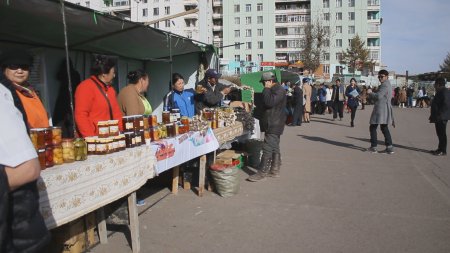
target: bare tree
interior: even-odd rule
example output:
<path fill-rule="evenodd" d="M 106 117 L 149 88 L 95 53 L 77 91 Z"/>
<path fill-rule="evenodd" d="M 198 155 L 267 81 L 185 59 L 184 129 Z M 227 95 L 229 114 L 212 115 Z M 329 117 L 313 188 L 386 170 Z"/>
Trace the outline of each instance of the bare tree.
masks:
<path fill-rule="evenodd" d="M 329 31 L 327 31 L 319 20 L 314 21 L 316 22 L 312 22 L 305 26 L 305 41 L 303 50 L 301 50 L 301 56 L 305 71 L 308 70 L 312 73 L 320 66 L 321 60 L 325 52 L 325 43 L 329 38 Z"/>
<path fill-rule="evenodd" d="M 351 41 L 349 48 L 342 52 L 342 58 L 340 63 L 348 66 L 350 72 L 354 75 L 356 70 L 361 71 L 365 68 L 373 68 L 374 62 L 369 59 L 369 50 L 365 46 L 365 42 L 361 40 L 361 39 L 357 34 Z"/>

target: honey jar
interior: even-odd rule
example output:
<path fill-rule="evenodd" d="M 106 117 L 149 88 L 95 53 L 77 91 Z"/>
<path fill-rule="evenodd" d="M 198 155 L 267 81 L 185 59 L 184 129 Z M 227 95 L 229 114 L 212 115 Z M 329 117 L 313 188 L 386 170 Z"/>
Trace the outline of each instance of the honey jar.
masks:
<path fill-rule="evenodd" d="M 30 138 L 36 150 L 45 149 L 45 141 L 44 128 L 32 128 L 34 129 L 30 129 Z"/>
<path fill-rule="evenodd" d="M 41 149 L 37 151 L 39 163 L 41 168 L 41 170 L 45 170 L 46 168 L 46 149 Z"/>
<path fill-rule="evenodd" d="M 169 123 L 171 124 L 167 124 L 165 125 L 166 129 L 167 135 L 168 138 L 172 138 L 175 137 L 176 133 L 175 135 L 175 127 L 173 123 Z"/>
<path fill-rule="evenodd" d="M 153 127 L 158 126 L 157 116 L 155 115 L 149 115 L 148 121 L 149 127 Z"/>
<path fill-rule="evenodd" d="M 107 154 L 108 150 L 108 146 L 107 141 L 106 139 L 98 139 L 97 138 L 95 148 L 96 146 L 95 154 L 100 155 L 102 155 Z"/>
<path fill-rule="evenodd" d="M 171 121 L 170 111 L 163 111 L 162 114 L 162 120 L 164 124 L 169 124 Z"/>
<path fill-rule="evenodd" d="M 114 139 L 110 137 L 111 138 L 106 138 L 107 148 L 107 153 L 110 154 L 108 153 L 112 153 L 116 152 L 114 145 Z"/>
<path fill-rule="evenodd" d="M 120 134 L 119 131 L 119 120 L 110 120 L 108 121 L 109 129 L 109 136 L 118 136 Z"/>
<path fill-rule="evenodd" d="M 96 147 L 97 137 L 86 137 L 85 139 L 87 146 L 87 153 L 88 155 L 92 155 L 96 154 Z"/>
<path fill-rule="evenodd" d="M 158 141 L 159 139 L 159 127 L 157 126 L 150 128 L 150 135 L 151 141 Z"/>
<path fill-rule="evenodd" d="M 109 121 L 100 121 L 97 123 L 98 131 L 98 137 L 100 138 L 104 138 L 109 137 Z"/>
<path fill-rule="evenodd" d="M 143 116 L 141 115 L 134 115 L 134 131 L 137 132 L 144 129 L 144 123 Z"/>
<path fill-rule="evenodd" d="M 180 113 L 180 109 L 176 108 L 172 109 L 171 108 L 172 121 L 170 122 L 173 122 L 180 121 L 181 116 Z"/>
<path fill-rule="evenodd" d="M 124 135 L 125 136 L 126 148 L 132 148 L 136 146 L 135 141 L 135 136 L 134 132 L 125 132 Z"/>
<path fill-rule="evenodd" d="M 139 146 L 142 145 L 143 140 L 141 136 L 140 132 L 136 132 L 135 135 L 135 139 L 134 137 L 135 141 L 135 146 Z"/>
<path fill-rule="evenodd" d="M 117 140 L 118 140 L 119 146 L 119 150 L 125 150 L 126 148 L 126 144 L 125 135 L 121 134 L 118 136 L 114 138 Z"/>

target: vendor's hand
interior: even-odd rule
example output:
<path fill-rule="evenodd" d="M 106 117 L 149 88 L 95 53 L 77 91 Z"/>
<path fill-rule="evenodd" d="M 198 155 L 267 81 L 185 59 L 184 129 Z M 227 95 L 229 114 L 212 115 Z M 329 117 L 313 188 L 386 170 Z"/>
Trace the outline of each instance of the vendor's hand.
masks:
<path fill-rule="evenodd" d="M 226 95 L 230 93 L 231 89 L 230 87 L 228 87 L 224 88 L 221 92 L 222 92 L 222 94 Z"/>
<path fill-rule="evenodd" d="M 393 129 L 394 128 L 396 127 L 395 122 L 392 122 Z"/>
<path fill-rule="evenodd" d="M 203 94 L 207 92 L 207 89 L 203 87 L 200 89 L 196 91 L 200 94 Z"/>

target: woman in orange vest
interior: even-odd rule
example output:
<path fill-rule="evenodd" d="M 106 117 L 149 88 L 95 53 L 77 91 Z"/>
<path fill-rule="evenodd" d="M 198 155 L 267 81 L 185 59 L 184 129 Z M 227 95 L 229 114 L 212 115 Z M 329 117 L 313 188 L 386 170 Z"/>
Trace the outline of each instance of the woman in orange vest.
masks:
<path fill-rule="evenodd" d="M 39 97 L 28 82 L 30 71 L 30 67 L 32 64 L 32 56 L 24 51 L 13 51 L 2 56 L 0 61 L 4 76 L 0 82 L 11 91 L 12 97 L 13 95 L 14 104 L 22 114 L 25 123 L 28 131 L 31 128 L 40 128 L 49 127 L 49 121 L 47 113 Z"/>
<path fill-rule="evenodd" d="M 122 115 L 116 96 L 116 92 L 112 86 L 112 82 L 115 77 L 115 61 L 111 58 L 103 56 L 97 56 L 93 66 L 91 69 L 92 76 L 80 83 L 75 92 L 75 119 L 78 130 L 82 137 L 96 136 L 98 131 L 97 126 L 98 121 L 115 120 L 119 120 L 119 129 L 122 130 Z"/>

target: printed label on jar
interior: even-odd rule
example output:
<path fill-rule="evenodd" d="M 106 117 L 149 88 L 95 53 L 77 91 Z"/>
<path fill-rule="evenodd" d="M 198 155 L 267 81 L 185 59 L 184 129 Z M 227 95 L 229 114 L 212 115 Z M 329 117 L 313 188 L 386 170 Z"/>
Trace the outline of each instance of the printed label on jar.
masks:
<path fill-rule="evenodd" d="M 142 119 L 140 122 L 140 127 L 143 127 L 144 125 L 144 121 Z"/>
<path fill-rule="evenodd" d="M 105 135 L 109 134 L 109 127 L 100 127 L 98 128 L 99 132 L 99 135 Z"/>
<path fill-rule="evenodd" d="M 127 122 L 125 125 L 126 130 L 132 130 L 134 127 L 132 122 Z"/>
<path fill-rule="evenodd" d="M 141 136 L 136 136 L 135 139 L 136 143 L 141 143 L 142 141 Z"/>
<path fill-rule="evenodd" d="M 105 144 L 96 144 L 96 151 L 99 152 L 105 152 L 107 149 L 107 145 Z"/>
<path fill-rule="evenodd" d="M 119 127 L 115 125 L 116 126 L 110 126 L 109 129 L 110 133 L 114 134 L 119 132 Z"/>
<path fill-rule="evenodd" d="M 122 148 L 126 147 L 126 141 L 124 140 L 120 140 L 119 143 L 120 148 Z"/>
<path fill-rule="evenodd" d="M 87 145 L 88 147 L 88 151 L 91 152 L 95 152 L 96 150 L 96 144 L 89 144 Z"/>
<path fill-rule="evenodd" d="M 113 147 L 114 149 L 118 149 L 119 147 L 119 142 L 118 141 L 114 141 L 113 143 Z"/>
<path fill-rule="evenodd" d="M 114 148 L 114 142 L 110 142 L 109 144 L 108 142 L 108 148 L 111 152 Z"/>

